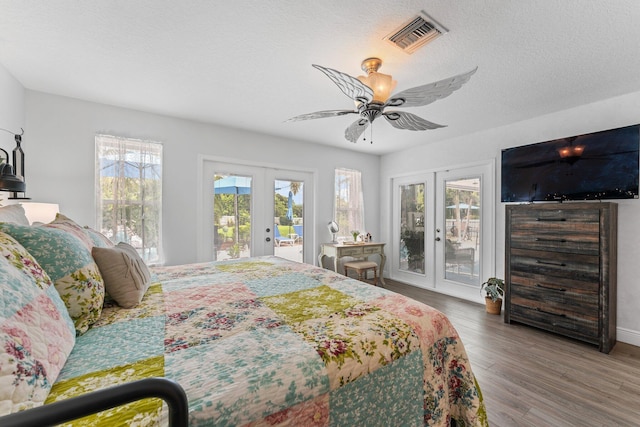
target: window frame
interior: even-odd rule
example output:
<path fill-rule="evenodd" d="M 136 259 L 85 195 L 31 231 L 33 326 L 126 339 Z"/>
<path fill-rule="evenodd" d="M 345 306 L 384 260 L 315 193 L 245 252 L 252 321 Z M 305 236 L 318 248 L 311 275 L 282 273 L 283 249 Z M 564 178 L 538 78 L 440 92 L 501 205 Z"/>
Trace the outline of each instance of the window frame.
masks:
<path fill-rule="evenodd" d="M 339 225 L 339 231 L 336 236 L 337 242 L 353 241 L 352 231 L 357 231 L 361 234 L 366 234 L 363 190 L 362 185 L 362 174 L 359 170 L 343 168 L 335 168 L 334 174 L 333 220 Z"/>
<path fill-rule="evenodd" d="M 163 145 L 159 142 L 101 134 L 95 134 L 95 221 L 96 229 L 107 236 L 112 242 L 125 241 L 135 247 L 143 259 L 150 265 L 156 265 L 164 263 L 164 255 L 162 245 L 162 189 Z M 113 206 L 113 215 L 111 221 L 115 221 L 116 225 L 109 227 L 103 225 L 111 220 L 104 218 L 104 208 L 109 205 Z M 103 178 L 114 178 L 111 184 L 112 198 L 106 198 L 103 189 Z M 154 180 L 148 185 L 140 185 L 140 180 Z M 137 212 L 138 216 L 132 225 L 132 218 Z M 139 177 L 126 176 L 135 172 Z M 110 167 L 109 173 L 104 172 Z"/>

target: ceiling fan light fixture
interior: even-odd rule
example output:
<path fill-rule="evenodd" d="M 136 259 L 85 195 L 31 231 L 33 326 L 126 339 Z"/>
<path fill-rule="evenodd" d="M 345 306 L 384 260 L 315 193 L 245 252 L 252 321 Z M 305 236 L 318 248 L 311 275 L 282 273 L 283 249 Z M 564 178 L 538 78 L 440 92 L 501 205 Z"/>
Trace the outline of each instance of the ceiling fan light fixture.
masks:
<path fill-rule="evenodd" d="M 376 118 L 382 116 L 393 128 L 415 131 L 441 128 L 445 126 L 431 122 L 411 113 L 400 111 L 384 111 L 388 107 L 417 107 L 427 105 L 439 99 L 446 97 L 464 85 L 477 70 L 477 67 L 468 72 L 435 82 L 407 89 L 391 96 L 389 94 L 394 88 L 396 83 L 390 75 L 386 75 L 376 72 L 383 62 L 378 58 L 367 58 L 362 63 L 362 68 L 369 75 L 356 78 L 342 72 L 315 64 L 311 65 L 325 74 L 347 96 L 356 103 L 356 110 L 327 110 L 304 114 L 293 117 L 286 121 L 291 122 L 328 117 L 334 117 L 357 113 L 360 117 L 345 129 L 345 139 L 351 142 L 356 143 L 363 133 L 373 122 Z"/>
<path fill-rule="evenodd" d="M 373 90 L 374 93 L 372 102 L 377 102 L 383 104 L 388 100 L 397 83 L 390 75 L 377 72 L 377 71 L 382 64 L 382 61 L 378 58 L 367 58 L 362 62 L 361 67 L 363 71 L 367 72 L 367 76 L 357 76 L 358 80 Z"/>

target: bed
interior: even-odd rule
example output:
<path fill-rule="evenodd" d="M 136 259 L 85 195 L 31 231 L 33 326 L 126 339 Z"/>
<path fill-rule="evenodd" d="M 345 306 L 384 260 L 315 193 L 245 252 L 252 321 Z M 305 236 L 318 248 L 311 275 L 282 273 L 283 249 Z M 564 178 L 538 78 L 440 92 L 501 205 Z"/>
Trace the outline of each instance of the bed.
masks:
<path fill-rule="evenodd" d="M 60 327 L 46 333 L 56 337 L 46 363 L 47 375 L 31 397 L 31 404 L 10 406 L 8 412 L 61 401 L 101 389 L 146 378 L 164 377 L 174 380 L 184 388 L 188 399 L 190 426 L 252 426 L 407 425 L 460 426 L 487 425 L 485 407 L 462 342 L 445 315 L 432 308 L 401 295 L 348 278 L 328 270 L 275 257 L 261 257 L 237 260 L 154 268 L 151 283 L 138 305 L 125 309 L 106 297 L 99 316 L 86 331 L 77 335 L 70 346 L 57 343 L 67 342 L 69 321 L 53 287 L 40 284 L 38 301 L 47 298 L 47 314 L 63 320 Z M 145 399 L 82 418 L 68 425 L 166 425 L 167 409 L 160 399 Z M 12 247 L 12 257 L 4 250 L 6 260 L 27 259 L 28 251 L 15 255 L 20 248 Z M 57 373 L 53 361 L 66 357 Z M 0 411 L 6 410 L 0 392 Z M 2 383 L 2 361 L 0 357 L 0 387 Z"/>

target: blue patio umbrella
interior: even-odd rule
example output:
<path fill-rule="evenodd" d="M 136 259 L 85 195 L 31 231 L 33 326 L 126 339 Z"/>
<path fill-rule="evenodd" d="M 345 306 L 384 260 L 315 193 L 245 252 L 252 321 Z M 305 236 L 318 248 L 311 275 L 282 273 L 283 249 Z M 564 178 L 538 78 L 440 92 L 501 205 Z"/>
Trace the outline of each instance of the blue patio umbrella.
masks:
<path fill-rule="evenodd" d="M 214 194 L 233 194 L 237 195 L 242 194 L 251 194 L 251 177 L 239 176 L 228 176 L 221 179 L 214 181 Z"/>
<path fill-rule="evenodd" d="M 291 221 L 293 218 L 293 195 L 292 191 L 289 191 L 288 198 L 288 204 L 286 217 Z"/>
<path fill-rule="evenodd" d="M 251 177 L 239 176 L 227 176 L 214 182 L 214 194 L 234 194 L 235 222 L 235 242 L 239 243 L 239 226 L 238 203 L 237 195 L 246 194 L 251 194 Z"/>

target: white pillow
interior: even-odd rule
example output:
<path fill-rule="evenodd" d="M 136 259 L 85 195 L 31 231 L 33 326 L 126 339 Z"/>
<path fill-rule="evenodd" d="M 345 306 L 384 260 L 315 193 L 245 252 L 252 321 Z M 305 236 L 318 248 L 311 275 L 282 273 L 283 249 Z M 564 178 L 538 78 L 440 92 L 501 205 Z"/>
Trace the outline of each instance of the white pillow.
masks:
<path fill-rule="evenodd" d="M 14 204 L 0 207 L 0 222 L 5 222 L 14 223 L 22 225 L 29 225 L 29 221 L 25 214 L 24 208 L 19 204 Z"/>

